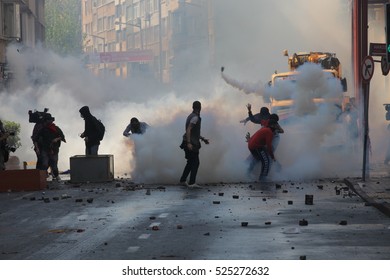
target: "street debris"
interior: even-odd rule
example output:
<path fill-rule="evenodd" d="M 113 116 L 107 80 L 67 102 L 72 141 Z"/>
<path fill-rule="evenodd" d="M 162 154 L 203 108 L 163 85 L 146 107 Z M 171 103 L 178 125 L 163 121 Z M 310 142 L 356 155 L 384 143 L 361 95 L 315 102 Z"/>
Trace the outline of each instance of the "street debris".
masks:
<path fill-rule="evenodd" d="M 308 226 L 308 221 L 304 219 L 303 219 L 299 221 L 299 225 L 302 226 Z"/>
<path fill-rule="evenodd" d="M 305 204 L 308 205 L 313 205 L 313 197 L 314 199 L 313 195 L 305 195 Z"/>
<path fill-rule="evenodd" d="M 183 229 L 183 226 L 179 224 L 177 225 L 177 229 Z"/>
<path fill-rule="evenodd" d="M 88 203 L 92 203 L 93 202 L 93 198 L 88 198 L 87 201 Z"/>
<path fill-rule="evenodd" d="M 347 225 L 347 221 L 345 220 L 343 220 L 339 222 L 339 225 Z"/>
<path fill-rule="evenodd" d="M 301 255 L 303 256 L 300 256 L 300 260 L 306 260 L 306 256 L 305 255 Z"/>
<path fill-rule="evenodd" d="M 248 222 L 241 222 L 241 226 L 243 227 L 247 227 L 248 226 Z"/>
<path fill-rule="evenodd" d="M 293 203 L 293 201 L 289 200 L 288 203 L 288 205 L 292 205 Z"/>
<path fill-rule="evenodd" d="M 233 195 L 233 197 L 232 195 L 233 199 L 239 199 L 239 196 L 237 195 Z"/>
<path fill-rule="evenodd" d="M 271 223 L 272 222 L 269 221 L 265 222 L 265 225 L 271 225 Z"/>
<path fill-rule="evenodd" d="M 213 201 L 213 204 L 220 204 L 220 201 Z"/>

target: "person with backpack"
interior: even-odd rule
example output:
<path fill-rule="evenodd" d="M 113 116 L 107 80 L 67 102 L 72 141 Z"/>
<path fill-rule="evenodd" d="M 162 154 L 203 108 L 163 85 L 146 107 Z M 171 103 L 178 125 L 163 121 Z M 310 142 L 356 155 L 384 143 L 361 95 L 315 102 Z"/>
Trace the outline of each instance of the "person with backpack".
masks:
<path fill-rule="evenodd" d="M 105 128 L 101 121 L 91 114 L 88 106 L 83 106 L 79 111 L 81 115 L 85 122 L 85 127 L 84 131 L 80 135 L 81 138 L 84 138 L 86 150 L 85 148 L 85 155 L 97 155 L 100 143 L 104 136 Z"/>

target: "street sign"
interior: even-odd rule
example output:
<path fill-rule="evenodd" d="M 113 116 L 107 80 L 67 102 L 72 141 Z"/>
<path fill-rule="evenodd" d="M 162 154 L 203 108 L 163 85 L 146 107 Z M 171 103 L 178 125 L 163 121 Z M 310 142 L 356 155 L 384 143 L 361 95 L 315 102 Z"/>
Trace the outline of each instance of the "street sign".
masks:
<path fill-rule="evenodd" d="M 371 79 L 373 75 L 374 71 L 374 61 L 372 57 L 370 56 L 366 56 L 363 60 L 362 66 L 361 67 L 361 71 L 362 77 L 364 82 L 369 82 Z"/>
<path fill-rule="evenodd" d="M 382 74 L 385 76 L 387 76 L 390 70 L 390 64 L 387 60 L 386 55 L 383 55 L 381 59 L 381 66 Z"/>
<path fill-rule="evenodd" d="M 370 56 L 386 56 L 386 44 L 384 43 L 370 43 L 370 45 L 369 52 Z"/>
<path fill-rule="evenodd" d="M 130 51 L 116 52 L 105 52 L 93 53 L 89 54 L 86 58 L 86 63 L 89 64 L 110 63 L 127 62 L 148 62 L 153 61 L 153 54 L 152 50 L 128 50 Z"/>

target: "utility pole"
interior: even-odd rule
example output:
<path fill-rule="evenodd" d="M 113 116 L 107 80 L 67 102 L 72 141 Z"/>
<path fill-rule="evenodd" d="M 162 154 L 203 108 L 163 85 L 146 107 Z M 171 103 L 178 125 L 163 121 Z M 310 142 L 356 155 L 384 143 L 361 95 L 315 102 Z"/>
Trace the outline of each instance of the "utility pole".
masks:
<path fill-rule="evenodd" d="M 162 54 L 162 17 L 161 4 L 161 0 L 159 0 L 159 8 L 158 12 L 159 20 L 159 74 L 160 82 L 163 83 L 163 71 Z"/>
<path fill-rule="evenodd" d="M 97 35 L 89 34 L 86 33 L 87 36 L 89 36 L 97 38 L 103 40 L 103 52 L 105 55 L 106 51 L 106 43 L 105 38 Z M 104 59 L 103 70 L 103 76 L 107 75 L 106 74 L 106 63 Z M 100 57 L 99 58 L 100 60 Z"/>

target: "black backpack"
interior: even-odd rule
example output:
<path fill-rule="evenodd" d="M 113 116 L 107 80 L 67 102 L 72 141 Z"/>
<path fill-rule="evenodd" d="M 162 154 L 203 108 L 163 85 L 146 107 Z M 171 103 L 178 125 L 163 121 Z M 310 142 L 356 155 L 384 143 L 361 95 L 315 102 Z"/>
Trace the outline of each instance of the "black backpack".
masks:
<path fill-rule="evenodd" d="M 96 121 L 95 121 L 97 132 L 98 139 L 101 140 L 104 138 L 105 131 L 105 127 L 101 121 L 95 118 Z"/>

